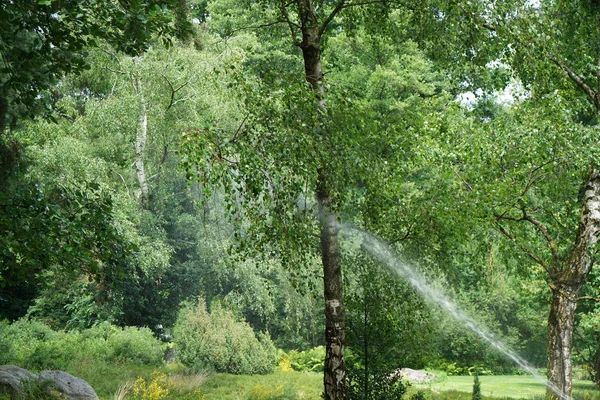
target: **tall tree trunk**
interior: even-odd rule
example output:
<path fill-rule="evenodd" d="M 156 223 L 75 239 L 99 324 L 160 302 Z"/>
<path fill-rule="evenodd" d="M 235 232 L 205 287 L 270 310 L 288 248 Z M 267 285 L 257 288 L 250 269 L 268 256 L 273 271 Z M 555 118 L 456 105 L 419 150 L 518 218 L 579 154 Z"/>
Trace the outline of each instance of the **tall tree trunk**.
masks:
<path fill-rule="evenodd" d="M 345 342 L 345 333 L 343 303 L 342 280 L 339 251 L 337 219 L 335 213 L 328 210 L 331 198 L 329 192 L 321 189 L 318 194 L 321 211 L 322 228 L 321 233 L 321 246 L 324 281 L 325 315 L 326 319 L 326 353 L 324 373 L 324 389 L 325 399 L 340 400 L 347 398 L 346 387 L 346 371 L 344 354 Z"/>
<path fill-rule="evenodd" d="M 574 316 L 579 292 L 593 264 L 593 260 L 590 254 L 597 242 L 600 231 L 600 175 L 599 171 L 592 171 L 586 184 L 581 215 L 574 247 L 563 270 L 551 276 L 551 285 L 553 296 L 548 324 L 547 373 L 548 380 L 566 396 L 570 397 L 572 389 L 572 363 L 571 354 Z M 562 397 L 549 388 L 546 394 L 546 399 L 558 399 Z"/>
<path fill-rule="evenodd" d="M 8 107 L 9 109 L 8 101 L 5 97 L 0 94 L 0 136 L 3 135 L 6 129 L 6 118 L 8 114 Z"/>
<path fill-rule="evenodd" d="M 345 335 L 342 282 L 338 236 L 337 217 L 331 210 L 332 193 L 327 181 L 326 165 L 320 165 L 316 190 L 320 209 L 321 227 L 321 248 L 323 269 L 326 329 L 326 354 L 324 370 L 324 399 L 329 400 L 343 400 L 347 398 L 346 381 L 346 370 L 344 354 L 345 344 Z M 326 107 L 321 60 L 321 34 L 316 13 L 311 0 L 298 0 L 297 4 L 301 23 L 302 41 L 299 45 L 302 51 L 305 70 L 305 77 L 315 94 L 320 99 L 320 106 L 324 111 Z M 315 135 L 321 135 L 324 133 L 316 130 Z"/>
<path fill-rule="evenodd" d="M 547 356 L 547 379 L 558 389 L 569 398 L 572 390 L 572 362 L 571 358 L 573 327 L 574 323 L 574 315 L 577 304 L 575 299 L 579 291 L 577 287 L 561 284 L 563 285 L 553 285 L 552 294 L 552 302 L 548 321 Z M 546 399 L 560 399 L 559 394 L 548 388 Z"/>
<path fill-rule="evenodd" d="M 146 178 L 144 162 L 144 155 L 147 138 L 147 131 L 148 125 L 147 114 L 147 110 L 142 91 L 141 84 L 139 77 L 136 77 L 134 86 L 138 95 L 140 104 L 139 105 L 138 125 L 136 130 L 135 151 L 135 160 L 136 174 L 140 189 L 140 202 L 143 207 L 147 206 L 148 196 L 148 186 Z"/>

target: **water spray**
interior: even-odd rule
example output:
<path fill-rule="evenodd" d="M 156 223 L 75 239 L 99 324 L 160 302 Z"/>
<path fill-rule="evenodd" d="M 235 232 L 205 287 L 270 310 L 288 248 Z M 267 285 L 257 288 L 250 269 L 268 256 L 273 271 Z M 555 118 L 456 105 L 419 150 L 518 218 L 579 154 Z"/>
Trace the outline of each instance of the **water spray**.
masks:
<path fill-rule="evenodd" d="M 569 400 L 569 397 L 565 394 L 555 385 L 542 376 L 535 368 L 500 340 L 488 329 L 477 322 L 468 314 L 451 301 L 448 297 L 438 290 L 428 285 L 424 276 L 408 264 L 400 261 L 393 253 L 389 245 L 373 235 L 357 228 L 346 225 L 339 225 L 339 230 L 361 238 L 363 248 L 383 263 L 391 270 L 416 289 L 423 298 L 438 304 L 452 315 L 457 321 L 461 322 L 481 338 L 487 341 L 490 345 L 509 358 L 529 373 L 553 392 L 562 400 Z"/>

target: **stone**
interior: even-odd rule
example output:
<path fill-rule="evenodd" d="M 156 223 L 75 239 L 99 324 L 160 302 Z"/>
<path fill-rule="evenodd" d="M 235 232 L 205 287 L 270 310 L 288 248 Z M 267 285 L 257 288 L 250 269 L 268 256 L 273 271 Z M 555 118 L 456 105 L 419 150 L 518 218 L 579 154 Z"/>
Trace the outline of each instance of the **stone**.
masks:
<path fill-rule="evenodd" d="M 51 388 L 58 392 L 68 400 L 98 400 L 98 397 L 94 390 L 87 382 L 82 379 L 61 371 L 53 370 L 48 370 L 40 372 L 39 381 L 50 381 Z"/>
<path fill-rule="evenodd" d="M 14 393 L 19 391 L 23 389 L 23 382 L 27 380 L 35 380 L 39 377 L 27 370 L 14 365 L 0 365 L 0 393 Z"/>
<path fill-rule="evenodd" d="M 402 379 L 414 383 L 426 383 L 430 382 L 436 378 L 437 378 L 437 375 L 423 370 L 416 370 L 408 368 L 404 368 L 394 371 L 393 375 L 398 376 Z"/>

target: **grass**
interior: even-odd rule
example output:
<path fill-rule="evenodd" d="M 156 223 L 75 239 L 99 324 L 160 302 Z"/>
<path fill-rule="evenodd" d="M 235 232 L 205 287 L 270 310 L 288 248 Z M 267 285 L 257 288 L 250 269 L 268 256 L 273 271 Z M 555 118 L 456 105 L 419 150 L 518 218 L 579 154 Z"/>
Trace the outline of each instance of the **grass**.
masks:
<path fill-rule="evenodd" d="M 545 385 L 534 378 L 534 377 L 526 375 L 503 375 L 498 376 L 480 376 L 482 394 L 487 397 L 500 398 L 529 399 L 543 397 L 545 390 Z M 452 377 L 442 378 L 430 384 L 416 387 L 431 389 L 432 391 L 441 393 L 450 391 L 467 393 L 471 393 L 473 386 L 473 377 L 469 376 L 450 376 Z M 591 381 L 574 380 L 574 394 L 582 396 L 587 393 L 598 396 L 598 392 Z"/>
<path fill-rule="evenodd" d="M 176 364 L 160 367 L 142 366 L 129 364 L 106 364 L 83 360 L 72 364 L 68 372 L 85 380 L 93 387 L 101 400 L 118 400 L 131 399 L 131 387 L 140 376 L 149 384 L 157 374 L 168 377 L 173 386 L 167 398 L 175 400 L 189 400 L 201 398 L 196 393 L 197 388 L 205 400 L 297 399 L 310 400 L 319 400 L 323 388 L 322 373 L 314 373 L 277 370 L 270 375 L 189 374 L 183 366 Z M 485 399 L 542 399 L 545 391 L 544 385 L 531 376 L 519 375 L 480 377 L 482 393 Z M 414 385 L 409 388 L 408 399 L 419 390 L 425 391 L 427 399 L 438 400 L 471 400 L 473 376 L 442 376 L 432 383 L 424 385 Z M 600 393 L 590 381 L 574 380 L 574 400 L 600 400 Z M 119 389 L 129 381 L 129 394 L 125 396 L 125 391 Z"/>
<path fill-rule="evenodd" d="M 219 374 L 211 375 L 201 387 L 202 392 L 207 400 L 215 399 L 224 400 L 244 399 L 250 391 L 260 388 L 276 388 L 281 385 L 285 389 L 292 389 L 296 394 L 298 399 L 316 400 L 321 399 L 320 395 L 323 390 L 323 375 L 320 373 L 314 373 L 290 371 L 284 372 L 277 370 L 272 374 L 248 376 L 241 375 Z"/>

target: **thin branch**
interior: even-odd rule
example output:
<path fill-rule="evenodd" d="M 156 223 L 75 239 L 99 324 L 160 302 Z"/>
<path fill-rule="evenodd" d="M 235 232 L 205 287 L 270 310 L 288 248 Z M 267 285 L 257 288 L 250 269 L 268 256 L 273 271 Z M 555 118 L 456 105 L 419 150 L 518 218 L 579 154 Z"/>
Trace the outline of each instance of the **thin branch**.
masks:
<path fill-rule="evenodd" d="M 289 27 L 293 43 L 295 46 L 300 47 L 301 43 L 296 36 L 295 28 L 297 29 L 301 29 L 301 27 L 296 24 L 291 20 L 287 11 L 288 4 L 285 4 L 285 0 L 281 0 L 281 5 L 280 9 L 284 19 L 288 26 Z"/>
<path fill-rule="evenodd" d="M 468 188 L 469 190 L 473 191 L 473 187 L 465 180 L 462 177 L 458 172 L 452 165 L 451 168 L 455 174 L 456 174 L 460 181 L 464 183 Z"/>
<path fill-rule="evenodd" d="M 535 172 L 536 172 L 555 161 L 555 159 L 553 159 L 536 167 L 531 170 L 529 174 L 527 182 L 523 190 L 521 191 L 520 196 L 526 195 L 525 194 L 533 184 L 534 182 L 534 176 Z"/>
<path fill-rule="evenodd" d="M 166 108 L 165 111 L 167 111 L 176 104 L 181 101 L 183 101 L 191 98 L 191 96 L 187 97 L 188 98 L 183 98 L 176 100 L 174 100 L 176 93 L 183 88 L 189 84 L 193 78 L 193 76 L 191 77 L 185 82 L 176 88 L 174 86 L 167 76 L 163 74 L 160 75 L 165 79 L 169 86 L 171 90 L 171 95 L 169 104 Z"/>
<path fill-rule="evenodd" d="M 113 69 L 109 67 L 101 67 L 101 69 L 107 70 L 114 73 L 123 75 L 127 75 L 127 72 Z"/>
<path fill-rule="evenodd" d="M 523 209 L 524 217 L 523 215 L 524 220 L 529 222 L 535 226 L 542 234 L 548 243 L 550 247 L 552 255 L 554 269 L 557 269 L 559 265 L 558 249 L 556 243 L 543 224 L 532 217 L 526 214 Z"/>
<path fill-rule="evenodd" d="M 524 207 L 521 207 L 521 211 L 523 215 L 521 218 L 517 218 L 511 217 L 506 215 L 506 211 L 503 215 L 496 215 L 496 220 L 507 220 L 511 221 L 520 222 L 525 221 L 530 223 L 536 227 L 539 232 L 543 235 L 545 239 L 548 243 L 551 251 L 553 263 L 552 265 L 554 270 L 557 270 L 559 265 L 558 249 L 556 243 L 548 231 L 541 222 L 535 219 L 526 213 Z"/>
<path fill-rule="evenodd" d="M 281 20 L 277 20 L 275 21 L 270 22 L 263 24 L 243 27 L 232 30 L 225 34 L 224 37 L 227 38 L 231 36 L 235 33 L 241 31 L 248 30 L 252 30 L 259 29 L 276 25 L 283 23 L 287 23 L 289 21 Z"/>
<path fill-rule="evenodd" d="M 522 251 L 534 261 L 541 266 L 552 276 L 554 272 L 543 260 L 533 253 L 530 249 L 523 245 L 517 242 L 516 238 L 509 232 L 497 221 L 494 225 L 502 234 L 510 240 L 516 245 L 521 248 Z"/>
<path fill-rule="evenodd" d="M 591 301 L 600 302 L 600 298 L 595 297 L 591 296 L 584 296 L 576 298 L 577 301 L 583 300 L 587 300 Z"/>
<path fill-rule="evenodd" d="M 586 84 L 582 77 L 577 74 L 570 68 L 561 61 L 554 56 L 546 52 L 546 56 L 560 68 L 567 73 L 570 78 L 581 88 L 597 107 L 600 105 L 598 101 L 597 94 L 595 91 Z"/>
<path fill-rule="evenodd" d="M 172 106 L 174 106 L 180 102 L 186 101 L 191 99 L 195 96 L 193 95 L 189 95 L 191 96 L 183 97 L 173 102 Z"/>
<path fill-rule="evenodd" d="M 230 143 L 235 143 L 239 139 L 239 135 L 243 127 L 249 116 L 250 115 L 246 115 L 240 124 L 234 135 L 230 141 Z"/>
<path fill-rule="evenodd" d="M 422 214 L 422 212 L 421 211 L 409 225 L 405 233 L 402 237 L 389 241 L 389 244 L 392 245 L 398 242 L 406 240 L 410 235 L 412 233 L 412 229 Z"/>
<path fill-rule="evenodd" d="M 346 0 L 338 0 L 338 2 L 335 7 L 332 11 L 327 17 L 321 26 L 319 30 L 319 35 L 322 35 L 323 33 L 326 29 L 329 24 L 338 13 L 343 9 L 346 4 Z"/>
<path fill-rule="evenodd" d="M 128 197 L 131 199 L 132 198 L 130 192 L 130 190 L 123 176 L 118 172 L 113 170 L 121 179 L 127 190 Z"/>

